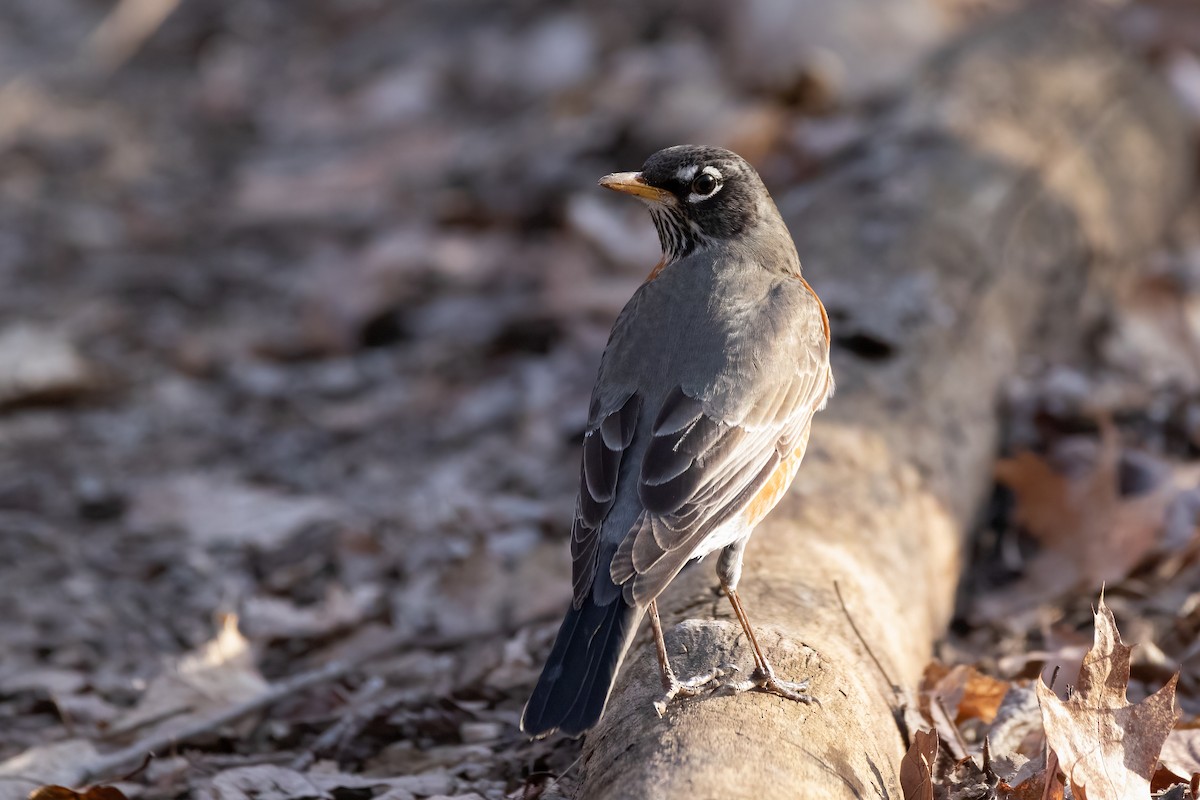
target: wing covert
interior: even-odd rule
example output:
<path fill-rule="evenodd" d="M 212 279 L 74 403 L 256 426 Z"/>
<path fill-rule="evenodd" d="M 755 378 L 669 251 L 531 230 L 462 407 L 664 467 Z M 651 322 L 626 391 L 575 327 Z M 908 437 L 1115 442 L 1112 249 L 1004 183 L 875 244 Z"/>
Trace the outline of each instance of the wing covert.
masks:
<path fill-rule="evenodd" d="M 755 415 L 757 424 L 738 424 L 717 418 L 706 410 L 703 402 L 678 387 L 666 394 L 642 457 L 637 488 L 644 511 L 619 546 L 611 566 L 612 581 L 622 586 L 628 602 L 647 603 L 661 592 L 708 534 L 746 509 L 772 477 L 781 463 L 795 452 L 830 387 L 829 369 L 814 356 L 809 364 L 765 392 Z"/>

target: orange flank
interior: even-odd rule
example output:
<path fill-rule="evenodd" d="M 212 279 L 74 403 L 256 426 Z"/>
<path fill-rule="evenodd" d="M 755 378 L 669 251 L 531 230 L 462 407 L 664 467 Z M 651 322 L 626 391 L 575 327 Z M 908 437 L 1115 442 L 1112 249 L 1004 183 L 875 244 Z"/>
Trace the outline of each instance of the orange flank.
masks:
<path fill-rule="evenodd" d="M 755 526 L 773 509 L 790 487 L 806 451 L 811 428 L 807 428 L 804 432 L 797 446 L 789 456 L 783 459 L 772 475 L 742 513 L 743 521 L 750 530 Z M 804 278 L 799 278 L 816 301 L 820 312 L 826 341 L 830 342 L 830 327 L 827 313 L 819 297 Z M 828 392 L 829 386 L 828 381 L 822 396 L 822 401 Z M 661 268 L 661 264 L 651 274 L 651 280 Z"/>
<path fill-rule="evenodd" d="M 782 461 L 771 476 L 741 514 L 748 530 L 757 525 L 775 506 L 782 498 L 790 486 L 797 472 L 805 453 L 810 432 L 805 431 L 801 441 L 789 456 Z"/>
<path fill-rule="evenodd" d="M 828 316 L 825 308 L 819 297 L 815 291 L 807 281 L 802 276 L 800 280 L 816 301 L 821 315 L 824 333 L 827 343 L 831 340 L 830 326 Z M 661 266 L 661 264 L 651 274 L 651 279 L 656 275 Z"/>

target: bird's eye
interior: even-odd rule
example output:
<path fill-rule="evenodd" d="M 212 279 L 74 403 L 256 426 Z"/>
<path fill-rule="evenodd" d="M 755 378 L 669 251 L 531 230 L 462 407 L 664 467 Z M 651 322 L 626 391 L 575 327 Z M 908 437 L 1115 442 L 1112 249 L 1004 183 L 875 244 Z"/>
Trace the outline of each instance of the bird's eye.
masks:
<path fill-rule="evenodd" d="M 711 173 L 705 172 L 697 176 L 693 181 L 691 185 L 691 191 L 696 194 L 702 196 L 707 196 L 714 192 L 717 186 L 717 180 Z"/>

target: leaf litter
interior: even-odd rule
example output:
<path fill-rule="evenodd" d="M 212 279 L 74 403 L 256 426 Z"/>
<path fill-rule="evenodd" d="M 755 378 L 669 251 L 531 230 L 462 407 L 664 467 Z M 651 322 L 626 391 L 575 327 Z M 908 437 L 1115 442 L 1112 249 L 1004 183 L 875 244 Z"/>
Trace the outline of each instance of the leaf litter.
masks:
<path fill-rule="evenodd" d="M 1065 795 L 1093 800 L 1142 800 L 1149 797 L 1160 764 L 1178 779 L 1167 785 L 1183 785 L 1190 782 L 1195 743 L 1186 728 L 1176 730 L 1176 676 L 1136 704 L 1128 701 L 1132 647 L 1123 644 L 1113 614 L 1101 596 L 1094 615 L 1094 642 L 1083 658 L 1077 679 L 1063 700 L 1038 676 L 1031 689 L 1027 681 L 1010 682 L 986 677 L 960 665 L 951 669 L 935 662 L 927 671 L 921 694 L 922 712 L 932 730 L 917 731 L 900 770 L 905 799 L 933 797 L 973 797 L 1024 798 Z M 937 761 L 938 741 L 954 750 L 970 737 L 969 751 L 957 753 L 953 759 Z M 981 723 L 960 731 L 958 724 L 973 721 Z M 948 705 L 959 710 L 955 717 L 949 718 Z M 1014 726 L 1023 732 L 1011 736 Z"/>
<path fill-rule="evenodd" d="M 569 796 L 578 743 L 520 738 L 515 725 L 568 593 L 562 544 L 588 391 L 612 316 L 641 280 L 654 258 L 652 229 L 628 207 L 595 195 L 590 177 L 618 167 L 597 152 L 640 158 L 665 141 L 694 140 L 697 130 L 750 153 L 777 185 L 814 173 L 859 141 L 872 120 L 827 86 L 819 118 L 741 76 L 786 38 L 740 29 L 729 53 L 707 48 L 705 4 L 676 6 L 671 27 L 633 3 L 577 10 L 533 2 L 527 25 L 500 15 L 464 16 L 439 5 L 332 0 L 298 13 L 266 0 L 178 10 L 97 93 L 93 76 L 43 69 L 101 25 L 101 5 L 77 0 L 12 0 L 0 24 L 6 66 L 25 73 L 1 92 L 0 248 L 0 577 L 0 798 L 60 785 L 54 800 L 91 800 L 129 767 L 110 763 L 148 741 L 164 742 L 146 771 L 113 787 L 133 797 L 488 797 Z M 1082 394 L 1114 415 L 1122 435 L 1079 448 L 1020 434 L 1045 418 L 1010 405 L 1008 452 L 1037 448 L 1008 469 L 1025 496 L 1026 539 L 986 562 L 1023 575 L 1038 558 L 1069 570 L 1025 587 L 1020 613 L 976 620 L 968 635 L 942 643 L 945 667 L 931 668 L 922 707 L 933 733 L 906 759 L 905 786 L 941 799 L 951 778 L 959 796 L 1060 797 L 1032 681 L 1047 663 L 1079 663 L 1089 601 L 1102 580 L 1123 624 L 1139 625 L 1128 696 L 1145 697 L 1181 668 L 1178 700 L 1190 720 L 1200 714 L 1200 680 L 1191 666 L 1200 634 L 1200 584 L 1187 482 L 1200 434 L 1191 357 L 1169 349 L 1195 322 L 1189 266 L 1200 232 L 1184 228 L 1164 257 L 1180 274 L 1150 283 L 1115 315 Z M 1195 761 L 1187 727 L 1168 735 L 1162 759 L 1177 788 Z M 876 55 L 912 51 L 909 41 L 844 60 L 845 69 L 895 75 Z M 788 9 L 800 29 L 852 4 L 814 3 Z M 1189 76 L 1177 47 L 1166 59 L 1177 84 Z M 967 597 L 967 617 L 1004 584 Z M 1064 423 L 1061 408 L 1054 422 L 1087 442 L 1092 428 Z M 1129 472 L 1154 478 L 1143 491 L 1128 492 Z M 705 97 L 704 108 L 680 108 L 679 97 Z M 579 45 L 556 50 L 550 30 Z M 1153 469 L 1129 469 L 1142 449 Z M 794 64 L 792 46 L 773 55 Z"/>
<path fill-rule="evenodd" d="M 1025 610 L 1067 589 L 1093 591 L 1105 583 L 1125 578 L 1151 554 L 1192 541 L 1196 518 L 1189 510 L 1200 495 L 1200 468 L 1194 465 L 1174 465 L 1147 455 L 1124 451 L 1115 426 L 1106 419 L 1101 421 L 1099 442 L 1073 437 L 1054 451 L 1060 465 L 1027 450 L 996 464 L 996 480 L 1015 494 L 1014 522 L 1038 542 L 1039 547 L 1020 582 L 981 601 L 980 612 L 994 618 Z M 1122 487 L 1123 478 L 1136 485 Z"/>

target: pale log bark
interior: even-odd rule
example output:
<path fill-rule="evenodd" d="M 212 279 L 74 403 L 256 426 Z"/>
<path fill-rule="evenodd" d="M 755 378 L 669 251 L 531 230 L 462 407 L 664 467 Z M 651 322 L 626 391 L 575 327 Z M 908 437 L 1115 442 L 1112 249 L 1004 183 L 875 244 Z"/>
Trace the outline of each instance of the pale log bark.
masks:
<path fill-rule="evenodd" d="M 781 198 L 808 276 L 832 312 L 838 393 L 814 425 L 809 452 L 792 492 L 751 539 L 742 587 L 746 607 L 782 678 L 809 678 L 820 705 L 805 706 L 767 695 L 711 696 L 678 702 L 659 720 L 650 704 L 661 693 L 651 646 L 636 645 L 603 721 L 585 743 L 582 798 L 900 797 L 897 775 L 904 742 L 894 716 L 899 698 L 853 632 L 833 590 L 838 581 L 852 617 L 892 682 L 913 688 L 952 610 L 964 536 L 988 483 L 996 438 L 997 394 L 1024 352 L 1044 352 L 1047 339 L 1075 332 L 1081 296 L 1121 272 L 1129 257 L 1153 243 L 1181 201 L 1191 173 L 1186 130 L 1167 93 L 1091 21 L 1072 12 L 1045 9 L 1020 15 L 963 40 L 936 59 L 886 127 L 826 180 Z M 686 570 L 662 601 L 668 623 L 668 645 L 677 669 L 684 677 L 729 660 L 749 670 L 751 658 L 725 601 L 715 594 L 711 562 Z"/>

